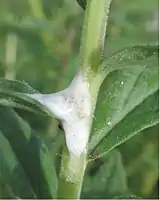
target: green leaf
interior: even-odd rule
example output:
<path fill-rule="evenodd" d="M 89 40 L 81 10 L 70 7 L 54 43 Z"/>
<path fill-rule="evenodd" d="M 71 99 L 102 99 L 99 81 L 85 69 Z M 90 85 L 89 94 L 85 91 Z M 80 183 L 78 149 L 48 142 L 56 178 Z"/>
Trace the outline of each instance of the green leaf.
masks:
<path fill-rule="evenodd" d="M 0 79 L 0 88 L 4 90 L 12 90 L 18 92 L 22 92 L 22 93 L 24 92 L 29 93 L 33 94 L 31 93 L 35 93 L 39 92 L 28 85 L 28 84 L 23 81 L 16 81 L 8 80 L 1 78 Z"/>
<path fill-rule="evenodd" d="M 107 156 L 102 159 L 98 159 L 94 161 L 88 172 L 85 177 L 82 193 L 82 196 L 84 199 L 89 198 L 103 198 L 107 199 L 113 196 L 125 194 L 128 190 L 126 177 L 124 168 L 123 167 L 121 155 L 117 150 L 113 150 L 115 151 L 110 152 Z M 100 163 L 99 164 L 99 165 L 96 164 Z"/>
<path fill-rule="evenodd" d="M 26 93 L 31 94 L 36 93 L 40 93 L 34 89 L 27 84 L 27 83 L 19 81 L 15 81 L 7 80 L 1 78 L 0 81 L 0 105 L 18 108 L 20 108 L 36 113 L 46 115 L 46 114 L 53 115 L 48 109 L 37 101 L 27 95 Z"/>
<path fill-rule="evenodd" d="M 39 23 L 24 23 L 24 24 L 19 22 L 17 23 L 14 21 L 10 21 L 6 20 L 4 21 L 0 21 L 0 34 L 6 34 L 11 32 L 16 34 L 20 39 L 22 39 L 25 44 L 25 46 L 28 50 L 30 52 L 37 56 L 41 56 L 45 49 L 46 52 L 46 50 L 45 45 L 42 40 L 40 34 L 43 29 L 46 30 L 46 28 L 50 31 L 48 28 L 50 24 L 48 24 L 48 21 L 39 21 Z"/>
<path fill-rule="evenodd" d="M 97 102 L 89 146 L 89 152 L 90 152 L 95 150 L 100 157 L 114 148 L 130 138 L 137 133 L 144 129 L 152 126 L 158 123 L 158 60 L 158 56 L 157 52 L 158 48 L 154 47 L 143 52 L 143 48 L 137 54 L 130 52 L 132 56 L 128 57 L 130 53 L 126 54 L 129 51 L 124 50 L 124 56 L 121 51 L 121 58 L 120 55 L 116 55 L 108 59 L 110 67 L 112 67 L 112 60 L 114 65 L 118 64 L 118 60 L 120 60 L 119 69 L 115 70 L 108 74 L 101 86 Z M 133 58 L 134 62 L 129 63 Z M 126 64 L 126 68 L 124 67 Z M 107 67 L 107 60 L 106 65 Z"/>
<path fill-rule="evenodd" d="M 158 162 L 159 152 L 158 135 L 159 129 L 158 125 L 155 126 L 148 129 L 147 129 L 140 134 L 137 135 L 130 140 L 123 144 L 120 149 L 122 153 L 128 179 L 128 184 L 130 188 L 133 193 L 143 197 L 147 198 L 149 197 L 154 199 L 154 195 L 153 193 L 154 189 L 156 192 L 156 188 L 159 172 L 159 166 Z"/>
<path fill-rule="evenodd" d="M 132 194 L 125 194 L 127 195 L 114 196 L 113 199 L 124 199 L 124 200 L 128 199 L 132 199 L 136 200 L 139 199 L 144 199 L 142 198 Z"/>
<path fill-rule="evenodd" d="M 84 9 L 86 8 L 87 0 L 77 0 L 77 2 L 83 10 Z"/>
<path fill-rule="evenodd" d="M 8 167 L 6 160 L 4 158 L 1 145 L 0 146 L 0 199 L 7 198 L 15 198 L 14 193 L 13 195 L 12 189 L 9 183 L 9 179 L 11 176 L 12 170 L 12 166 Z M 5 141 L 3 139 L 1 136 L 1 132 L 0 135 L 0 143 Z M 6 147 L 5 148 L 6 150 Z"/>
<path fill-rule="evenodd" d="M 35 195 L 24 172 L 20 165 L 19 164 L 6 138 L 0 132 L 0 166 L 1 166 L 0 170 L 0 174 L 1 180 L 4 180 L 14 195 L 15 196 L 21 196 L 21 198 L 35 198 Z"/>
<path fill-rule="evenodd" d="M 15 199 L 15 197 L 13 193 L 12 194 L 12 190 L 10 186 L 6 181 L 5 179 L 0 176 L 0 199 Z"/>
<path fill-rule="evenodd" d="M 141 60 L 142 61 L 145 61 L 147 64 L 147 60 L 151 58 L 153 58 L 157 60 L 159 53 L 159 46 L 157 45 L 146 44 L 142 45 L 136 45 L 127 47 L 122 49 L 118 51 L 114 54 L 110 56 L 103 61 L 101 65 L 101 69 L 107 74 L 111 71 L 115 69 L 122 69 L 128 67 L 130 68 L 130 65 L 133 64 L 139 64 Z"/>
<path fill-rule="evenodd" d="M 7 139 L 17 159 L 25 173 L 31 185 L 33 190 L 38 198 L 51 198 L 55 197 L 56 192 L 57 188 L 57 181 L 56 174 L 52 160 L 49 152 L 47 148 L 44 144 L 40 139 L 40 138 L 36 136 L 25 121 L 16 114 L 13 110 L 6 107 L 0 107 L 0 129 L 5 138 Z"/>

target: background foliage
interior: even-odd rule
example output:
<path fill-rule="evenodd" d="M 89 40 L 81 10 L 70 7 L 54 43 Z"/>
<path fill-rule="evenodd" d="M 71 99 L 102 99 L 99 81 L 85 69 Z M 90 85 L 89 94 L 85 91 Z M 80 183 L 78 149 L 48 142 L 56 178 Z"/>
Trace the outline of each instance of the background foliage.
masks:
<path fill-rule="evenodd" d="M 24 80 L 35 88 L 43 93 L 55 92 L 66 87 L 68 85 L 76 71 L 77 65 L 76 65 L 83 22 L 84 12 L 74 0 L 0 0 L 0 76 L 10 79 Z M 113 194 L 121 195 L 125 192 L 132 193 L 145 198 L 158 198 L 158 125 L 140 133 L 110 153 L 105 157 L 89 163 L 82 193 L 82 198 L 100 198 L 113 197 Z M 13 117 L 10 122 L 6 122 L 7 116 L 12 117 L 13 111 L 6 111 L 4 107 L 1 108 L 0 125 L 0 196 L 4 197 L 7 192 L 12 198 L 12 192 L 19 194 L 20 190 L 23 197 L 36 197 L 29 183 L 23 182 L 21 176 L 25 181 L 26 171 L 20 167 L 19 159 L 22 163 L 26 162 L 27 172 L 32 174 L 33 168 L 29 169 L 30 163 L 34 161 L 34 165 L 37 169 L 39 165 L 33 154 L 37 149 L 41 151 L 41 156 L 52 153 L 53 160 L 48 159 L 46 162 L 56 162 L 56 171 L 58 175 L 61 152 L 61 146 L 63 138 L 63 133 L 58 127 L 58 122 L 47 117 L 39 116 L 32 113 L 16 109 L 17 117 Z M 105 45 L 105 54 L 109 55 L 119 49 L 133 44 L 154 43 L 158 41 L 158 0 L 113 0 L 110 13 L 109 24 L 106 35 L 107 41 Z M 10 131 L 14 132 L 15 140 L 18 133 L 23 130 L 24 135 L 30 132 L 28 125 L 24 122 L 23 127 L 12 129 L 13 123 L 19 123 L 18 115 L 22 116 L 30 125 L 34 131 L 44 139 L 45 143 L 50 152 L 45 151 L 43 145 L 39 144 L 35 146 L 33 137 L 32 139 L 30 152 L 24 151 L 23 154 L 29 155 L 26 158 L 27 162 L 23 160 L 21 154 L 14 155 L 10 153 L 10 145 L 4 136 L 4 132 L 2 124 L 8 123 L 8 129 L 5 134 L 9 134 Z M 45 190 L 45 186 L 39 185 L 34 190 L 43 192 L 39 196 L 48 196 L 55 192 Z M 36 183 L 41 170 L 40 167 L 32 181 L 32 184 Z M 55 173 L 53 169 L 48 169 L 49 172 L 48 177 Z M 4 169 L 8 168 L 8 173 L 4 175 Z M 21 138 L 25 144 L 27 139 Z M 6 182 L 12 183 L 9 186 Z M 19 191 L 18 183 L 21 188 Z M 27 135 L 26 138 L 31 137 Z"/>

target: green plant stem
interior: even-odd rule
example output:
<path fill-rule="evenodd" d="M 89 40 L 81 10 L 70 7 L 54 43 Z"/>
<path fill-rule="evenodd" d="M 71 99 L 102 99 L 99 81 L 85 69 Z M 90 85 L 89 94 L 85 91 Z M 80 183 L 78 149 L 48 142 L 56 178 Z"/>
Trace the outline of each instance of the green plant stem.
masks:
<path fill-rule="evenodd" d="M 92 71 L 96 72 L 98 68 L 100 62 L 103 56 L 103 50 L 104 46 L 105 34 L 107 23 L 108 13 L 111 0 L 99 0 L 101 1 L 93 0 L 88 0 L 87 3 L 87 7 L 85 12 L 85 16 L 83 29 L 83 33 L 81 41 L 80 52 L 80 65 L 82 69 L 86 73 L 90 76 L 91 72 Z"/>
<path fill-rule="evenodd" d="M 86 154 L 81 155 L 81 157 L 74 157 L 74 155 L 70 155 L 68 151 L 66 146 L 64 146 L 63 151 L 61 165 L 61 169 L 60 174 L 59 181 L 58 198 L 63 199 L 63 198 L 68 199 L 79 199 L 82 185 L 83 177 L 86 165 Z"/>
<path fill-rule="evenodd" d="M 87 5 L 85 13 L 85 17 L 84 21 L 83 30 L 80 49 L 80 62 L 79 64 L 81 68 L 88 80 L 89 84 L 92 101 L 92 113 L 94 113 L 94 111 L 97 99 L 99 88 L 103 80 L 103 76 L 100 72 L 99 66 L 103 58 L 103 53 L 105 40 L 105 36 L 108 18 L 109 10 L 110 5 L 112 0 L 99 0 L 101 1 L 93 0 L 87 0 Z"/>
<path fill-rule="evenodd" d="M 97 97 L 98 90 L 101 83 L 101 79 L 98 73 L 96 76 L 96 71 L 98 70 L 98 66 L 102 58 L 104 42 L 105 38 L 105 34 L 107 19 L 107 13 L 109 9 L 110 0 L 87 0 L 87 7 L 85 12 L 85 16 L 81 43 L 80 50 L 80 69 L 85 74 L 83 75 L 87 77 L 91 95 L 95 99 L 91 102 L 93 108 L 92 109 L 94 113 L 94 109 Z M 62 157 L 60 175 L 59 179 L 59 183 L 58 198 L 79 199 L 81 191 L 83 179 L 87 161 L 87 154 L 86 152 L 82 155 L 80 157 L 76 157 L 70 154 L 65 144 L 64 146 Z M 92 77 L 94 73 L 94 82 Z M 92 115 L 91 120 L 92 122 Z"/>
<path fill-rule="evenodd" d="M 13 33 L 8 33 L 7 36 L 6 40 L 5 53 L 5 61 L 6 65 L 5 74 L 4 73 L 5 78 L 11 80 L 15 80 L 16 76 L 16 72 L 14 67 L 16 62 L 17 46 L 17 36 Z"/>
<path fill-rule="evenodd" d="M 28 0 L 28 2 L 31 8 L 31 10 L 34 16 L 35 17 L 39 19 L 45 19 L 45 16 L 43 12 L 42 5 L 42 0 L 37 0 L 31 1 L 33 0 Z"/>
<path fill-rule="evenodd" d="M 46 21 L 45 13 L 44 15 L 43 8 L 43 1 L 41 0 L 28 0 L 28 3 L 31 9 L 31 11 L 34 17 L 43 22 L 45 19 Z M 42 39 L 45 44 L 45 45 L 49 47 L 50 50 L 51 48 L 52 40 L 52 36 L 49 32 L 44 29 L 45 30 L 41 30 L 40 34 Z"/>

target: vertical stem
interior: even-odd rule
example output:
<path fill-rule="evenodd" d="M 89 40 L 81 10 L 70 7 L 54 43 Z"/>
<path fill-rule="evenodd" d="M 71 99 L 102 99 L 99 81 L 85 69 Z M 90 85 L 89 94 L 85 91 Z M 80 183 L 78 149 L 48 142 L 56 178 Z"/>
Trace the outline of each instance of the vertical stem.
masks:
<path fill-rule="evenodd" d="M 46 19 L 45 15 L 43 11 L 43 1 L 41 0 L 28 0 L 28 3 L 31 9 L 31 11 L 34 17 L 41 21 L 45 20 Z M 46 45 L 46 47 L 47 45 L 50 49 L 52 45 L 52 36 L 48 31 L 47 32 L 45 28 L 43 31 L 41 30 L 40 34 L 43 41 Z"/>
<path fill-rule="evenodd" d="M 87 0 L 87 7 L 85 12 L 85 16 L 81 43 L 80 50 L 80 66 L 85 75 L 87 75 L 89 87 L 91 88 L 90 92 L 92 97 L 96 99 L 90 104 L 95 104 L 98 91 L 98 87 L 94 81 L 90 79 L 94 71 L 94 74 L 97 71 L 99 62 L 101 61 L 105 37 L 106 24 L 107 20 L 107 13 L 109 9 L 110 1 L 112 0 Z M 63 153 L 62 157 L 60 175 L 59 179 L 59 183 L 58 198 L 79 199 L 81 191 L 87 160 L 87 152 L 85 152 L 79 157 L 72 155 L 68 150 L 65 144 L 64 146 Z M 99 76 L 97 75 L 98 78 L 95 80 L 99 81 Z M 94 105 L 92 105 L 93 109 L 94 111 Z M 92 122 L 92 116 L 90 116 L 91 120 Z M 96 87 L 94 90 L 94 85 Z"/>
<path fill-rule="evenodd" d="M 83 70 L 89 74 L 87 75 L 91 74 L 91 70 L 96 72 L 98 68 L 98 66 L 103 56 L 103 51 L 105 38 L 105 34 L 107 23 L 109 8 L 111 1 L 112 0 L 99 0 L 101 1 L 93 0 L 88 0 L 87 3 L 87 7 L 85 13 L 85 17 L 83 29 L 83 33 L 81 41 L 80 52 L 80 65 Z"/>
<path fill-rule="evenodd" d="M 61 168 L 59 180 L 58 197 L 60 199 L 79 199 L 81 191 L 83 179 L 83 177 L 86 165 L 86 156 L 85 152 L 81 157 L 76 157 L 68 152 L 66 145 L 64 145 L 63 151 L 61 164 Z"/>
<path fill-rule="evenodd" d="M 32 12 L 34 16 L 35 17 L 39 19 L 45 19 L 45 17 L 43 13 L 42 6 L 42 0 L 33 0 L 35 1 L 31 0 L 28 0 L 28 2 L 31 8 Z"/>
<path fill-rule="evenodd" d="M 6 79 L 13 80 L 15 79 L 16 74 L 14 66 L 16 62 L 17 46 L 17 36 L 13 33 L 9 33 L 7 36 L 5 50 L 5 60 L 6 66 L 5 73 L 4 75 Z"/>

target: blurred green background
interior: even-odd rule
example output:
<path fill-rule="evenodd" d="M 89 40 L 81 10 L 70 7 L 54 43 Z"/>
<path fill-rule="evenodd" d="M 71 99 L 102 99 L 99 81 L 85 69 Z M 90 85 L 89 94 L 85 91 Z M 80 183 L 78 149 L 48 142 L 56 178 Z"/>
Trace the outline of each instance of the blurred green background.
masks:
<path fill-rule="evenodd" d="M 43 93 L 55 92 L 66 87 L 72 79 L 77 69 L 77 63 L 84 16 L 84 12 L 75 0 L 0 0 L 0 76 L 12 80 L 16 79 L 25 81 L 33 87 Z M 109 24 L 107 28 L 105 50 L 104 56 L 108 56 L 120 49 L 129 45 L 158 42 L 158 0 L 113 0 L 109 17 Z M 117 149 L 121 154 L 126 176 L 126 182 L 132 193 L 145 198 L 158 198 L 158 127 L 158 125 L 141 133 L 131 139 Z M 58 127 L 57 122 L 47 117 L 37 116 L 26 111 L 16 110 L 22 117 L 28 121 L 31 126 L 43 138 L 49 149 L 53 152 L 57 165 L 57 171 L 59 168 L 60 152 L 62 141 L 62 134 Z M 97 173 L 96 169 L 101 167 L 101 162 L 98 166 L 96 162 L 92 164 L 94 167 L 94 173 L 89 174 L 93 178 L 91 182 L 85 181 L 82 197 L 86 198 L 89 197 L 93 198 L 96 197 L 102 198 L 106 197 L 107 184 L 104 179 L 107 175 L 107 167 L 103 166 L 101 173 Z M 104 185 L 100 189 L 99 185 Z"/>

